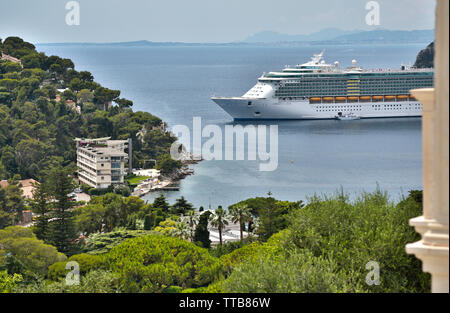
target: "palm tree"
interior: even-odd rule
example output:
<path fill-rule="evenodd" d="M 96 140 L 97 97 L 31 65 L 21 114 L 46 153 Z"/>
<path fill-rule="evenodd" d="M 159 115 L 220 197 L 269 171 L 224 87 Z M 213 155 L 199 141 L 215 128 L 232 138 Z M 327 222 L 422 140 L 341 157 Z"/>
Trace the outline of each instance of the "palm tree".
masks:
<path fill-rule="evenodd" d="M 217 228 L 219 233 L 220 244 L 222 247 L 222 232 L 225 226 L 228 225 L 227 216 L 226 211 L 221 207 L 223 206 L 219 206 L 216 211 L 212 213 L 211 220 L 211 224 L 212 226 Z"/>
<path fill-rule="evenodd" d="M 186 214 L 187 225 L 189 226 L 190 236 L 191 241 L 193 241 L 195 228 L 198 222 L 199 218 L 195 211 L 196 210 L 189 210 Z"/>
<path fill-rule="evenodd" d="M 190 233 L 187 224 L 183 222 L 180 222 L 176 224 L 176 227 L 174 231 L 174 235 L 179 238 L 184 240 L 188 238 Z"/>
<path fill-rule="evenodd" d="M 250 210 L 247 205 L 243 204 L 244 205 L 239 205 L 231 207 L 230 209 L 230 213 L 231 221 L 234 223 L 239 223 L 240 227 L 240 237 L 241 243 L 243 240 L 243 229 L 245 225 L 245 223 L 250 221 L 251 219 L 251 215 Z"/>

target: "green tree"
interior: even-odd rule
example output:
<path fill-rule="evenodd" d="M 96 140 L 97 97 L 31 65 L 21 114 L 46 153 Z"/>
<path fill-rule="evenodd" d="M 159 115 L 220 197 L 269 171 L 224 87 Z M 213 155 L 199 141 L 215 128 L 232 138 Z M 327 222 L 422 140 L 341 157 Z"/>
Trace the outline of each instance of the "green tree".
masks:
<path fill-rule="evenodd" d="M 24 68 L 28 69 L 41 67 L 40 66 L 40 60 L 39 55 L 35 53 L 31 53 L 31 54 L 26 55 L 21 58 L 22 63 Z"/>
<path fill-rule="evenodd" d="M 212 212 L 206 211 L 200 215 L 198 223 L 195 230 L 194 237 L 194 242 L 199 244 L 203 247 L 205 248 L 209 248 L 211 244 L 211 240 L 209 238 L 210 234 L 208 230 L 208 225 L 211 213 Z"/>
<path fill-rule="evenodd" d="M 102 105 L 115 99 L 119 97 L 121 91 L 117 90 L 112 90 L 107 88 L 101 87 L 97 87 L 94 92 L 94 102 L 97 104 L 102 104 Z"/>
<path fill-rule="evenodd" d="M 7 271 L 0 271 L 0 294 L 3 293 L 9 293 L 14 292 L 17 287 L 17 283 L 21 281 L 22 281 L 22 276 L 19 274 L 8 275 Z"/>
<path fill-rule="evenodd" d="M 77 230 L 89 234 L 95 232 L 99 232 L 104 231 L 108 232 L 117 227 L 125 227 L 129 224 L 131 216 L 136 220 L 136 214 L 140 215 L 139 218 L 143 218 L 148 212 L 148 207 L 142 199 L 132 196 L 126 198 L 114 193 L 107 193 L 107 194 L 93 198 L 88 205 L 75 209 Z"/>
<path fill-rule="evenodd" d="M 206 249 L 201 248 L 189 242 L 175 238 L 158 235 L 148 235 L 150 236 L 139 237 L 128 240 L 113 248 L 106 257 L 112 271 L 118 273 L 122 284 L 126 292 L 162 292 L 167 288 L 171 286 L 178 286 L 184 288 L 194 288 L 204 286 L 210 283 L 220 275 L 221 271 L 221 265 L 218 259 L 211 256 Z"/>
<path fill-rule="evenodd" d="M 60 293 L 117 293 L 124 292 L 119 281 L 118 274 L 112 272 L 108 270 L 93 270 L 81 276 L 79 285 L 67 285 L 64 279 L 56 282 L 50 282 L 41 280 L 35 283 L 29 284 L 24 287 L 19 288 L 17 292 L 30 293 L 47 293 L 51 294 Z"/>
<path fill-rule="evenodd" d="M 119 106 L 121 109 L 125 108 L 129 108 L 133 106 L 133 102 L 130 100 L 123 98 L 119 98 L 114 100 Z"/>
<path fill-rule="evenodd" d="M 86 242 L 84 247 L 84 251 L 90 254 L 103 254 L 108 252 L 109 250 L 123 242 L 125 240 L 132 238 L 149 235 L 153 232 L 142 230 L 132 230 L 120 228 L 111 232 L 103 233 L 98 233 L 100 232 L 90 234 L 86 239 Z"/>
<path fill-rule="evenodd" d="M 93 93 L 88 89 L 83 89 L 81 90 L 80 90 L 77 96 L 78 100 L 79 101 L 84 104 L 85 103 L 92 102 L 93 100 Z"/>
<path fill-rule="evenodd" d="M 31 202 L 31 206 L 34 213 L 38 214 L 37 222 L 34 229 L 34 233 L 36 234 L 37 238 L 42 240 L 45 242 L 49 242 L 50 229 L 49 228 L 49 214 L 50 210 L 49 205 L 49 199 L 45 184 L 36 183 L 32 186 L 34 187 L 33 195 L 33 199 Z"/>
<path fill-rule="evenodd" d="M 48 146 L 44 143 L 41 142 L 36 139 L 22 139 L 16 146 L 16 162 L 18 166 L 18 170 L 20 174 L 24 177 L 32 177 L 37 178 L 39 171 L 39 162 L 44 159 L 48 151 Z"/>
<path fill-rule="evenodd" d="M 237 205 L 235 206 L 231 206 L 230 209 L 230 217 L 232 222 L 235 223 L 239 223 L 240 227 L 240 237 L 241 243 L 243 240 L 243 228 L 245 227 L 245 223 L 250 221 L 252 218 L 250 211 L 250 210 L 247 205 Z"/>
<path fill-rule="evenodd" d="M 332 261 L 319 257 L 315 257 L 310 253 L 303 253 L 301 254 L 294 254 L 288 257 L 266 256 L 260 255 L 253 261 L 243 263 L 234 270 L 224 284 L 224 292 L 263 293 L 310 293 L 351 292 L 351 287 L 344 274 L 339 271 L 339 267 Z"/>
<path fill-rule="evenodd" d="M 0 228 L 13 225 L 20 221 L 22 216 L 22 211 L 24 207 L 24 200 L 19 182 L 20 177 L 15 176 L 8 180 L 8 186 L 0 189 Z"/>
<path fill-rule="evenodd" d="M 268 197 L 259 205 L 257 210 L 258 222 L 258 228 L 256 232 L 260 240 L 265 241 L 271 237 L 274 234 L 288 227 L 288 217 L 290 213 L 295 211 L 303 207 L 303 203 L 301 201 L 295 202 L 279 201 L 271 197 Z"/>
<path fill-rule="evenodd" d="M 190 234 L 190 230 L 188 224 L 182 221 L 181 221 L 176 224 L 175 231 L 174 233 L 175 237 L 185 240 L 189 238 Z"/>
<path fill-rule="evenodd" d="M 156 169 L 160 170 L 161 174 L 166 175 L 170 174 L 174 171 L 178 169 L 182 166 L 181 162 L 179 160 L 175 160 L 169 155 L 171 154 L 163 154 L 157 158 L 156 167 Z"/>
<path fill-rule="evenodd" d="M 154 219 L 152 219 L 152 215 L 148 214 L 146 216 L 145 214 L 144 221 L 144 230 L 150 230 L 152 227 L 154 223 Z"/>
<path fill-rule="evenodd" d="M 189 227 L 190 239 L 193 243 L 194 241 L 194 235 L 196 227 L 199 221 L 199 217 L 198 215 L 194 209 L 193 209 L 186 212 L 185 217 L 187 224 Z"/>
<path fill-rule="evenodd" d="M 153 203 L 153 208 L 161 208 L 164 213 L 168 213 L 169 211 L 169 207 L 170 207 L 164 195 L 162 193 L 156 198 L 155 199 Z"/>
<path fill-rule="evenodd" d="M 0 265 L 6 268 L 10 274 L 15 273 L 31 278 L 42 277 L 47 274 L 48 266 L 56 262 L 65 260 L 65 256 L 57 251 L 55 247 L 46 244 L 35 236 L 31 229 L 18 226 L 10 226 L 0 231 Z"/>
<path fill-rule="evenodd" d="M 93 270 L 99 270 L 106 269 L 106 265 L 103 257 L 98 255 L 81 254 L 77 254 L 72 256 L 64 261 L 57 262 L 49 266 L 47 277 L 52 280 L 58 280 L 65 277 L 69 271 L 66 267 L 67 262 L 74 261 L 79 264 L 80 274 L 84 275 Z"/>
<path fill-rule="evenodd" d="M 176 201 L 174 205 L 172 205 L 171 210 L 170 210 L 172 214 L 183 215 L 187 213 L 189 211 L 193 209 L 193 205 L 187 201 L 184 197 L 184 196 L 179 197 L 181 198 L 176 199 Z"/>
<path fill-rule="evenodd" d="M 75 228 L 73 213 L 71 210 L 73 207 L 73 203 L 69 200 L 68 196 L 75 188 L 71 169 L 58 166 L 50 169 L 46 177 L 45 183 L 48 185 L 48 195 L 56 200 L 53 202 L 54 208 L 51 225 L 50 242 L 61 252 L 69 255 L 75 253 L 75 246 L 74 241 L 77 236 Z"/>
<path fill-rule="evenodd" d="M 8 145 L 5 145 L 2 150 L 1 161 L 8 173 L 16 173 L 17 166 L 16 164 L 15 157 L 14 148 Z"/>
<path fill-rule="evenodd" d="M 222 246 L 222 234 L 223 230 L 228 223 L 226 211 L 221 207 L 223 206 L 219 206 L 212 214 L 211 219 L 211 224 L 212 226 L 217 228 L 219 233 L 220 246 Z"/>

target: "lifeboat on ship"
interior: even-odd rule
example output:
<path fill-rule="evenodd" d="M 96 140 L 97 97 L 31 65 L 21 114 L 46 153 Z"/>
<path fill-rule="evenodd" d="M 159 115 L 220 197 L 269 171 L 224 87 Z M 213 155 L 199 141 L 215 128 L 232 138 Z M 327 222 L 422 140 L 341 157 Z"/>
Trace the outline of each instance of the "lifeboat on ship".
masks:
<path fill-rule="evenodd" d="M 372 99 L 375 103 L 376 102 L 383 101 L 383 96 L 373 96 Z"/>

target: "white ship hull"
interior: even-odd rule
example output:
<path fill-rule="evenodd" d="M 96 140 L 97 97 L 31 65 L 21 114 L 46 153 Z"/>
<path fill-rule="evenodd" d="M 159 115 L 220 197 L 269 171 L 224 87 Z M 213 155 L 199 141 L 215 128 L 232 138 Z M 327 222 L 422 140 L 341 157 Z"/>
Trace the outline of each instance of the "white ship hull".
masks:
<path fill-rule="evenodd" d="M 409 117 L 418 117 L 422 116 L 422 105 L 417 101 L 377 102 L 328 103 L 310 103 L 309 100 L 298 100 L 262 99 L 258 98 L 254 99 L 245 97 L 232 97 L 228 98 L 218 97 L 213 97 L 212 100 L 216 103 L 235 120 L 256 120 L 279 119 L 335 119 L 338 114 L 353 114 L 361 118 Z"/>

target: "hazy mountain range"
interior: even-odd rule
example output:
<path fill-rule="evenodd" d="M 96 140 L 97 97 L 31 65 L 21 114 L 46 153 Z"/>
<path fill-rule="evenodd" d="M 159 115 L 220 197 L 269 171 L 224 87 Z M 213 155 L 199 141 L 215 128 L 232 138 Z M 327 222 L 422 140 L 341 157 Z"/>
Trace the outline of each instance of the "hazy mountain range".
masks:
<path fill-rule="evenodd" d="M 226 43 L 196 43 L 174 42 L 154 42 L 145 40 L 128 42 L 96 43 L 42 43 L 39 45 L 103 45 L 126 46 L 205 46 L 230 45 L 275 45 L 279 44 L 288 45 L 321 44 L 345 44 L 398 43 L 428 43 L 434 40 L 434 30 L 419 30 L 403 31 L 382 29 L 378 29 L 370 31 L 358 30 L 343 30 L 335 28 L 329 28 L 307 35 L 291 35 L 270 31 L 263 31 L 250 36 L 246 40 Z"/>
<path fill-rule="evenodd" d="M 429 42 L 434 40 L 434 30 L 419 30 L 403 31 L 382 29 L 378 29 L 370 31 L 358 30 L 342 30 L 335 28 L 329 28 L 307 35 L 291 35 L 268 31 L 259 32 L 247 38 L 242 42 L 251 43 L 266 43 L 289 42 L 315 42 L 346 43 L 402 43 L 416 43 Z"/>

